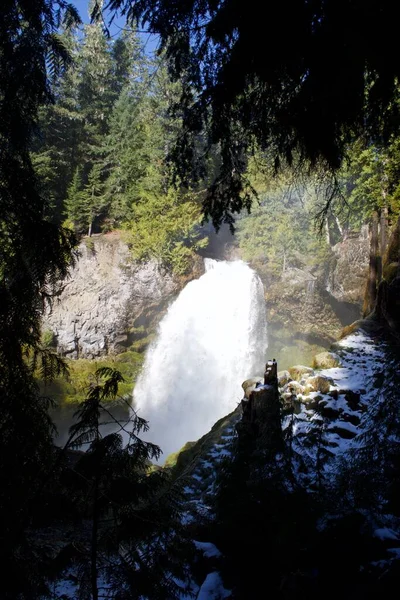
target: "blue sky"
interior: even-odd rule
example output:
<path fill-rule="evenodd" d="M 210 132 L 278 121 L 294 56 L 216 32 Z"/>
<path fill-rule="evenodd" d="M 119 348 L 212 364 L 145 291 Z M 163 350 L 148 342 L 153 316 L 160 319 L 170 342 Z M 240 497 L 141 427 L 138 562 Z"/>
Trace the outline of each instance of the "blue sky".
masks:
<path fill-rule="evenodd" d="M 140 33 L 140 37 L 142 38 L 146 53 L 151 54 L 157 49 L 158 41 L 157 36 L 144 33 Z M 75 5 L 78 10 L 83 22 L 86 23 L 90 21 L 88 13 L 88 8 L 89 0 L 70 0 L 73 5 Z M 119 17 L 114 19 L 113 23 L 110 27 L 110 33 L 112 37 L 117 37 L 119 34 L 122 28 L 126 27 L 125 18 L 123 17 Z M 107 19 L 106 19 L 106 23 L 108 26 Z"/>

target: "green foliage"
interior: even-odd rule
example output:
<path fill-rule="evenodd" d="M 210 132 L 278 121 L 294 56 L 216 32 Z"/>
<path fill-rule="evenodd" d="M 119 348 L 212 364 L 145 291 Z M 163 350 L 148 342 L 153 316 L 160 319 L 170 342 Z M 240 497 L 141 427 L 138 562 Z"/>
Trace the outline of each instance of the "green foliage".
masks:
<path fill-rule="evenodd" d="M 113 44 L 106 38 L 98 21 L 84 27 L 82 39 L 64 33 L 64 39 L 75 59 L 62 80 L 58 80 L 53 84 L 57 93 L 55 105 L 42 111 L 41 118 L 42 136 L 35 141 L 33 155 L 36 171 L 41 179 L 43 189 L 51 196 L 50 217 L 59 222 L 64 217 L 79 235 L 122 227 L 127 231 L 134 257 L 140 260 L 154 258 L 178 273 L 183 273 L 190 267 L 193 252 L 207 243 L 200 235 L 201 211 L 197 194 L 171 186 L 171 174 L 167 161 L 168 150 L 176 137 L 180 121 L 171 117 L 170 106 L 178 99 L 180 86 L 170 81 L 162 62 L 154 63 L 143 56 L 135 30 L 125 33 Z"/>
<path fill-rule="evenodd" d="M 71 233 L 53 224 L 49 218 L 51 198 L 44 194 L 35 174 L 29 150 L 37 124 L 39 107 L 51 100 L 47 76 L 63 70 L 66 56 L 55 36 L 65 14 L 66 4 L 39 0 L 25 1 L 8 0 L 2 4 L 2 17 L 0 24 L 0 319 L 0 478 L 3 483 L 0 490 L 0 559 L 4 569 L 2 592 L 4 598 L 37 598 L 47 592 L 44 573 L 47 556 L 30 537 L 29 532 L 37 513 L 36 509 L 42 498 L 40 491 L 54 455 L 52 440 L 53 428 L 48 412 L 51 402 L 40 395 L 33 376 L 33 367 L 26 362 L 26 355 L 31 355 L 47 377 L 62 367 L 47 349 L 41 348 L 41 333 L 40 322 L 44 304 L 57 292 L 59 279 L 65 277 L 70 263 L 74 239 Z"/>
<path fill-rule="evenodd" d="M 53 331 L 49 329 L 42 331 L 41 340 L 41 345 L 45 348 L 54 348 L 55 346 L 55 335 Z"/>
<path fill-rule="evenodd" d="M 95 381 L 91 384 L 86 398 L 76 414 L 77 422 L 71 427 L 68 445 L 80 447 L 85 444 L 90 446 L 74 468 L 80 478 L 80 492 L 76 497 L 78 513 L 91 521 L 89 550 L 70 544 L 70 555 L 78 570 L 80 593 L 90 590 L 92 599 L 99 598 L 100 579 L 110 584 L 109 597 L 117 599 L 149 597 L 170 600 L 180 597 L 181 586 L 175 580 L 186 581 L 188 554 L 191 550 L 191 544 L 185 539 L 179 512 L 182 485 L 173 480 L 169 471 L 148 470 L 150 460 L 159 457 L 161 451 L 158 446 L 142 440 L 138 435 L 148 430 L 148 423 L 132 411 L 129 425 L 115 422 L 119 432 L 122 428 L 128 437 L 127 445 L 123 446 L 121 433 L 113 433 L 103 436 L 100 425 L 101 414 L 105 413 L 112 418 L 105 404 L 118 396 L 118 387 L 123 380 L 119 371 L 105 366 L 95 372 Z"/>
<path fill-rule="evenodd" d="M 241 216 L 237 223 L 237 237 L 241 254 L 244 259 L 258 265 L 263 265 L 267 272 L 275 276 L 279 275 L 289 267 L 318 266 L 329 254 L 329 248 L 319 234 L 316 225 L 315 219 L 318 198 L 313 180 L 309 179 L 306 183 L 289 179 L 283 176 L 272 180 L 263 180 L 261 175 L 257 173 L 255 181 L 260 200 L 258 204 L 253 207 L 251 214 Z"/>
<path fill-rule="evenodd" d="M 196 442 L 188 442 L 184 444 L 184 445 L 181 449 L 176 452 L 170 454 L 166 459 L 164 465 L 164 467 L 171 468 L 176 466 L 177 464 L 178 459 L 181 454 L 182 453 L 186 453 L 192 448 L 196 445 Z M 196 457 L 196 453 L 192 456 Z"/>
<path fill-rule="evenodd" d="M 75 172 L 71 183 L 68 188 L 67 195 L 65 202 L 65 211 L 68 221 L 72 223 L 77 229 L 83 231 L 86 227 L 87 224 L 84 215 L 81 215 L 81 209 L 83 208 L 85 195 L 82 188 L 82 176 L 81 169 L 77 168 Z"/>
<path fill-rule="evenodd" d="M 390 141 L 385 147 L 378 145 L 368 144 L 362 139 L 357 140 L 348 150 L 348 164 L 344 166 L 339 174 L 342 191 L 338 201 L 342 200 L 342 220 L 347 228 L 353 228 L 357 230 L 363 222 L 370 220 L 374 211 L 378 211 L 384 208 L 388 209 L 390 218 L 394 220 L 400 213 L 400 190 L 399 186 L 400 166 L 400 138 L 393 136 Z"/>
<path fill-rule="evenodd" d="M 175 137 L 174 130 L 178 125 L 168 112 L 171 100 L 177 96 L 178 85 L 169 82 L 162 64 L 157 66 L 156 76 L 147 74 L 143 80 L 133 84 L 121 94 L 112 116 L 110 134 L 107 140 L 107 146 L 110 162 L 108 166 L 110 174 L 106 184 L 110 207 L 110 216 L 116 224 L 121 223 L 127 232 L 127 239 L 131 246 L 134 258 L 141 260 L 156 259 L 180 274 L 185 272 L 191 264 L 193 252 L 206 244 L 206 240 L 201 238 L 199 226 L 202 220 L 201 209 L 194 194 L 190 191 L 177 189 L 171 186 L 169 169 L 166 160 L 166 149 Z"/>
<path fill-rule="evenodd" d="M 132 209 L 133 220 L 126 225 L 128 230 L 127 240 L 130 245 L 134 258 L 138 260 L 146 260 L 153 257 L 159 260 L 163 264 L 171 267 L 176 274 L 184 274 L 191 265 L 194 252 L 207 244 L 207 239 L 201 236 L 200 226 L 202 219 L 201 208 L 190 199 L 180 198 L 175 190 L 170 189 L 168 193 L 161 196 L 153 196 L 147 193 Z"/>
<path fill-rule="evenodd" d="M 368 8 L 362 2 L 350 0 L 335 2 L 297 0 L 290 3 L 275 3 L 269 7 L 267 35 L 264 7 L 261 3 L 200 1 L 142 0 L 113 0 L 111 7 L 114 12 L 123 7 L 131 22 L 147 22 L 150 31 L 158 33 L 173 76 L 184 83 L 177 111 L 182 116 L 183 130 L 175 145 L 173 154 L 178 175 L 185 183 L 202 177 L 201 171 L 215 146 L 219 147 L 220 163 L 209 189 L 204 205 L 206 216 L 210 215 L 217 226 L 223 222 L 232 223 L 233 214 L 250 205 L 254 193 L 246 174 L 248 154 L 258 147 L 270 151 L 275 166 L 295 163 L 317 165 L 319 158 L 331 169 L 337 169 L 345 155 L 348 142 L 364 132 L 370 138 L 388 140 L 391 134 L 399 132 L 399 66 L 396 60 L 396 14 L 394 5 L 388 0 Z M 368 44 L 367 40 L 385 40 L 385 43 Z"/>
<path fill-rule="evenodd" d="M 114 368 L 118 369 L 123 377 L 123 381 L 120 384 L 119 388 L 121 395 L 127 395 L 131 394 L 133 387 L 142 365 L 144 357 L 142 353 L 134 351 L 127 351 L 112 358 L 104 359 L 98 361 L 86 359 L 66 360 L 66 364 L 69 372 L 68 378 L 62 377 L 56 377 L 45 385 L 38 375 L 38 381 L 43 392 L 52 397 L 59 405 L 65 403 L 74 404 L 83 402 L 86 396 L 88 382 L 93 382 L 95 379 L 95 373 L 101 366 L 109 368 Z"/>

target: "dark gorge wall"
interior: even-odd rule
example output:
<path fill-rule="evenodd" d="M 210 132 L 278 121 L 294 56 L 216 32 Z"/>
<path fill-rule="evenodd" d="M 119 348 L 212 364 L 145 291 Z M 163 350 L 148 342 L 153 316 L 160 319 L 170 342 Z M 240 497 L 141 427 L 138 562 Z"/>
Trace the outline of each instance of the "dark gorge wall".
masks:
<path fill-rule="evenodd" d="M 330 256 L 326 262 L 310 267 L 305 264 L 301 268 L 288 266 L 280 276 L 272 279 L 256 266 L 264 283 L 267 308 L 269 347 L 269 355 L 277 358 L 282 368 L 298 363 L 310 363 L 314 354 L 326 348 L 340 336 L 342 329 L 361 317 L 361 311 L 368 272 L 369 248 L 368 228 L 363 228 L 359 234 L 350 234 L 339 243 L 332 247 Z"/>

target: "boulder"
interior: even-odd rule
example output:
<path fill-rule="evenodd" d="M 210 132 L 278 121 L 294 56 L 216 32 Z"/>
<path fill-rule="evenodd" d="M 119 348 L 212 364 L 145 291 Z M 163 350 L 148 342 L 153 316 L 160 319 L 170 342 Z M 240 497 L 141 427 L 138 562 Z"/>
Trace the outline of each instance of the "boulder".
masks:
<path fill-rule="evenodd" d="M 286 385 L 291 379 L 291 377 L 289 371 L 285 370 L 283 371 L 279 371 L 277 375 L 278 377 L 278 383 L 279 387 L 282 387 Z"/>
<path fill-rule="evenodd" d="M 316 410 L 322 398 L 320 395 L 315 395 L 317 396 L 303 398 L 302 402 L 306 407 L 307 410 Z"/>
<path fill-rule="evenodd" d="M 332 420 L 336 419 L 340 417 L 340 411 L 330 405 L 324 401 L 320 401 L 318 407 L 318 411 L 321 416 L 330 420 Z"/>
<path fill-rule="evenodd" d="M 289 368 L 289 371 L 291 378 L 297 381 L 299 381 L 306 375 L 310 375 L 308 376 L 314 375 L 314 371 L 312 368 L 302 365 L 296 365 Z"/>
<path fill-rule="evenodd" d="M 296 396 L 289 392 L 287 392 L 281 395 L 283 407 L 285 411 L 293 411 L 294 414 L 300 414 L 302 410 L 301 402 Z"/>
<path fill-rule="evenodd" d="M 242 387 L 244 391 L 245 395 L 246 398 L 249 399 L 251 392 L 256 388 L 258 384 L 263 384 L 263 378 L 259 377 L 257 378 L 251 378 L 246 380 L 242 383 Z"/>
<path fill-rule="evenodd" d="M 308 378 L 306 388 L 312 391 L 318 391 L 326 395 L 330 390 L 330 386 L 334 384 L 332 379 L 323 375 L 318 375 Z"/>
<path fill-rule="evenodd" d="M 331 433 L 335 433 L 341 437 L 343 439 L 353 439 L 356 435 L 356 433 L 344 427 L 336 426 L 329 428 L 328 432 Z"/>
<path fill-rule="evenodd" d="M 340 357 L 336 354 L 332 352 L 321 352 L 314 357 L 313 361 L 313 365 L 315 369 L 326 369 L 333 368 L 341 366 L 341 362 Z"/>
<path fill-rule="evenodd" d="M 352 390 L 347 390 L 345 393 L 345 398 L 347 402 L 350 409 L 352 410 L 356 410 L 359 408 L 360 398 L 360 393 L 356 392 Z"/>
<path fill-rule="evenodd" d="M 283 393 L 289 393 L 298 395 L 299 394 L 303 394 L 305 389 L 299 382 L 295 381 L 289 381 L 283 388 Z"/>

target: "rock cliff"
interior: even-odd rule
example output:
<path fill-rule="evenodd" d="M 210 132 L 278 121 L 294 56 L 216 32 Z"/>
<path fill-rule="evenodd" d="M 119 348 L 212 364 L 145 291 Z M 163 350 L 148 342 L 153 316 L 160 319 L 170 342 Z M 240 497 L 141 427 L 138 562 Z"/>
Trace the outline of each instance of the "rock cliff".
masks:
<path fill-rule="evenodd" d="M 339 243 L 332 247 L 333 257 L 328 273 L 326 290 L 339 302 L 353 303 L 361 306 L 363 301 L 368 271 L 370 244 L 367 224 L 361 228 L 360 234 L 349 234 Z"/>
<path fill-rule="evenodd" d="M 64 282 L 63 291 L 45 316 L 42 330 L 52 332 L 59 353 L 72 358 L 91 358 L 123 351 L 136 340 L 145 337 L 160 314 L 170 301 L 180 290 L 188 279 L 175 277 L 163 269 L 156 262 L 150 262 L 140 265 L 132 261 L 127 245 L 123 242 L 118 231 L 108 234 L 95 236 L 82 242 L 79 247 L 80 256 L 68 279 Z"/>
<path fill-rule="evenodd" d="M 368 230 L 364 227 L 359 234 L 349 234 L 339 243 L 332 247 L 330 257 L 325 264 L 309 266 L 305 263 L 300 267 L 287 267 L 279 279 L 271 280 L 260 272 L 266 292 L 269 332 L 269 346 L 271 354 L 279 359 L 281 365 L 286 368 L 295 362 L 310 362 L 314 354 L 324 348 L 328 348 L 331 343 L 340 336 L 342 329 L 361 317 L 361 308 L 368 274 L 369 246 Z"/>

